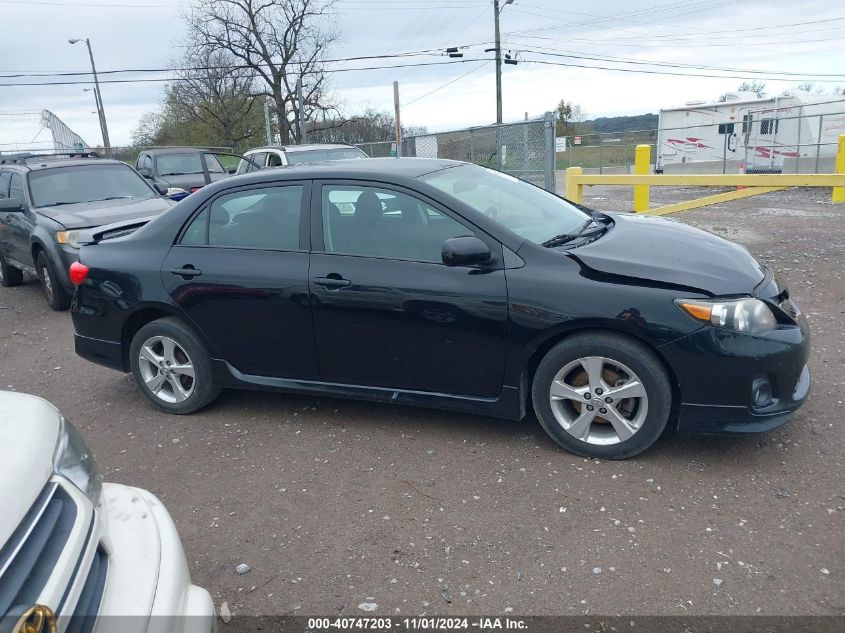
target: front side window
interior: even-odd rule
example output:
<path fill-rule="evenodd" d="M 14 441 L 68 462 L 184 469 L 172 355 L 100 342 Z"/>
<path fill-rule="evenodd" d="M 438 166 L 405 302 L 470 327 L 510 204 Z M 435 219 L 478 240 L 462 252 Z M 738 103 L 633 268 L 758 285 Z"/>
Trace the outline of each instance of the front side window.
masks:
<path fill-rule="evenodd" d="M 578 233 L 590 219 L 588 215 L 567 201 L 540 188 L 503 173 L 475 165 L 458 165 L 423 175 L 420 179 L 477 211 L 486 215 L 514 233 L 539 245 L 556 236 Z"/>
<path fill-rule="evenodd" d="M 0 199 L 8 198 L 10 181 L 11 179 L 11 172 L 2 172 L 0 175 Z"/>
<path fill-rule="evenodd" d="M 299 231 L 303 190 L 301 184 L 245 190 L 218 197 L 212 204 L 195 218 L 184 232 L 179 244 L 189 246 L 207 245 L 211 246 L 273 250 L 299 250 Z"/>
<path fill-rule="evenodd" d="M 41 207 L 122 199 L 143 200 L 158 196 L 140 175 L 124 164 L 86 164 L 75 166 L 50 168 L 33 171 L 28 175 L 33 206 Z"/>
<path fill-rule="evenodd" d="M 156 158 L 157 172 L 159 176 L 164 177 L 174 175 L 186 175 L 199 174 L 203 172 L 203 159 L 209 172 L 216 173 L 223 173 L 224 171 L 218 160 L 213 154 L 198 152 L 186 152 L 184 153 L 170 153 L 158 155 Z"/>
<path fill-rule="evenodd" d="M 23 180 L 19 174 L 13 173 L 11 179 L 10 183 L 9 198 L 18 202 L 22 205 L 24 205 L 24 199 Z"/>
<path fill-rule="evenodd" d="M 472 230 L 447 215 L 415 197 L 396 191 L 375 187 L 335 185 L 325 185 L 322 194 L 322 214 L 325 251 L 371 257 L 442 263 L 442 248 L 445 241 L 453 237 L 473 235 Z"/>

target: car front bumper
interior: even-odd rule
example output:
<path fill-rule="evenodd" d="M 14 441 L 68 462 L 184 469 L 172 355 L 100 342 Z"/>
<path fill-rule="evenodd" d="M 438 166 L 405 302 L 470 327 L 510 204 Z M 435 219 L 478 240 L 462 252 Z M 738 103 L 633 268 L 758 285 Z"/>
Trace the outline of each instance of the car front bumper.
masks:
<path fill-rule="evenodd" d="M 794 412 L 801 406 L 809 393 L 810 375 L 807 364 L 810 351 L 810 334 L 805 318 L 799 315 L 796 324 L 782 325 L 772 332 L 758 335 L 742 334 L 712 327 L 706 327 L 662 347 L 660 351 L 674 372 L 680 395 L 678 431 L 692 433 L 752 433 L 769 431 L 790 421 Z"/>
<path fill-rule="evenodd" d="M 182 544 L 172 519 L 163 504 L 148 491 L 116 484 L 103 484 L 101 510 L 103 533 L 101 540 L 109 553 L 108 574 L 96 628 L 97 633 L 116 631 L 123 633 L 205 633 L 216 630 L 214 606 L 207 591 L 191 584 L 187 563 Z"/>

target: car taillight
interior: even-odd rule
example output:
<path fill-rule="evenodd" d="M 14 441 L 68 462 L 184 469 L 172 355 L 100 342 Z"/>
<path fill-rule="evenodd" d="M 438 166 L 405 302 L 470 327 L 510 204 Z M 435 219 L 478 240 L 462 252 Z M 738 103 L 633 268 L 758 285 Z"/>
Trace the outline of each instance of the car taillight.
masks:
<path fill-rule="evenodd" d="M 86 280 L 90 268 L 78 261 L 72 263 L 69 268 L 69 276 L 72 283 L 76 286 L 78 286 Z"/>
<path fill-rule="evenodd" d="M 190 190 L 191 193 L 193 193 L 199 190 L 202 187 L 191 187 Z"/>

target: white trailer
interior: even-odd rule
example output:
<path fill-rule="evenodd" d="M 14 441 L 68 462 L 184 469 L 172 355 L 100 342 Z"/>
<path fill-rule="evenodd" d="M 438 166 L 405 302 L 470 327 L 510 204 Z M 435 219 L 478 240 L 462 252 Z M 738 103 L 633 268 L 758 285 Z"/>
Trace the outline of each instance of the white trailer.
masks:
<path fill-rule="evenodd" d="M 785 93 L 774 97 L 758 97 L 752 93 L 730 93 L 724 102 L 689 102 L 682 107 L 661 109 L 657 142 L 656 171 L 685 171 L 733 173 L 744 168 L 747 172 L 813 172 L 829 165 L 835 155 L 839 134 L 845 134 L 845 99 L 841 96 L 816 96 L 798 91 Z"/>

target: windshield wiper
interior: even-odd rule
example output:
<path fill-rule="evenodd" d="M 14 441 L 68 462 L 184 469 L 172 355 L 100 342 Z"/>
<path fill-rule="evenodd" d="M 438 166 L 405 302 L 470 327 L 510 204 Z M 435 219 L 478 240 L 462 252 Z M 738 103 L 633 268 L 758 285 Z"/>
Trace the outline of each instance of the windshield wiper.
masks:
<path fill-rule="evenodd" d="M 89 200 L 86 202 L 93 202 L 113 200 L 120 199 L 130 199 L 134 197 L 129 195 L 125 195 L 123 196 L 113 196 L 97 199 Z"/>
<path fill-rule="evenodd" d="M 196 171 L 194 172 L 173 172 L 163 173 L 159 175 L 161 176 L 185 175 L 196 175 L 202 173 L 201 171 Z"/>
<path fill-rule="evenodd" d="M 588 227 L 593 224 L 597 224 L 596 219 L 590 218 L 574 233 L 568 233 L 557 235 L 542 243 L 541 245 L 545 247 L 550 248 L 574 241 L 575 240 L 584 237 L 589 237 L 603 232 L 605 227 L 603 226 L 596 230 L 585 232 Z"/>
<path fill-rule="evenodd" d="M 67 205 L 78 204 L 82 203 L 82 201 L 58 201 L 49 204 L 39 205 L 35 205 L 42 207 L 47 207 Z"/>

